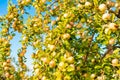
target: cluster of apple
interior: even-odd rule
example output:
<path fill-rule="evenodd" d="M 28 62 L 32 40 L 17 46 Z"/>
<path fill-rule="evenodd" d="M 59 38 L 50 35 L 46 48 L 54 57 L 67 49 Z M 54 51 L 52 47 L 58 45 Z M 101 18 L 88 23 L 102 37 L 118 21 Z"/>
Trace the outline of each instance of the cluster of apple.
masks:
<path fill-rule="evenodd" d="M 1 49 L 0 50 L 2 53 L 0 55 L 1 55 L 0 58 L 2 63 L 0 64 L 1 66 L 0 67 L 2 67 L 2 71 L 4 71 L 3 75 L 2 73 L 3 77 L 4 77 L 12 79 L 14 78 L 14 72 L 15 70 L 12 64 L 11 63 L 11 59 L 9 58 L 10 54 L 10 45 L 9 41 L 5 38 L 0 38 L 0 43 Z M 8 35 L 8 39 L 11 39 L 10 35 L 9 37 Z M 13 72 L 12 73 L 12 71 L 13 71 Z"/>
<path fill-rule="evenodd" d="M 23 25 L 21 25 L 22 22 L 16 18 L 14 18 L 14 22 L 12 24 L 12 28 L 16 31 L 21 32 L 23 28 Z"/>
<path fill-rule="evenodd" d="M 25 63 L 25 57 L 27 46 L 32 45 L 35 51 L 37 51 L 32 54 L 33 61 L 34 59 L 33 66 L 34 72 L 32 73 L 34 74 L 29 77 L 31 80 L 79 80 L 77 79 L 83 80 L 83 79 L 87 80 L 91 79 L 92 80 L 104 80 L 113 78 L 111 74 L 120 74 L 120 70 L 118 70 L 119 66 L 119 49 L 114 48 L 115 45 L 119 43 L 119 31 L 119 22 L 118 15 L 112 12 L 117 12 L 115 11 L 111 12 L 111 8 L 115 7 L 117 11 L 120 6 L 119 2 L 106 1 L 102 0 L 103 1 L 94 0 L 94 3 L 89 0 L 53 0 L 18 0 L 18 9 L 14 6 L 10 6 L 8 9 L 8 15 L 7 13 L 6 18 L 8 21 L 8 26 L 11 26 L 11 21 L 12 23 L 12 27 L 9 27 L 19 32 L 22 34 L 22 38 L 21 42 L 22 46 L 18 53 L 19 71 L 15 71 L 14 67 L 11 65 L 10 52 L 10 41 L 13 37 L 7 27 L 2 27 L 1 34 L 6 38 L 0 38 L 0 51 L 2 52 L 0 56 L 3 60 L 1 64 L 0 69 L 2 67 L 3 72 L 7 79 L 19 79 L 28 80 L 28 76 L 26 76 L 27 68 L 26 64 Z M 24 23 L 21 21 L 25 19 L 20 17 L 22 12 L 22 17 L 24 17 L 23 14 L 27 15 L 24 11 L 28 12 L 24 8 L 27 6 L 33 6 L 36 10 L 35 16 L 29 16 L 25 22 Z M 104 51 L 106 50 L 101 48 L 105 46 L 106 47 L 108 47 L 106 49 L 110 49 L 109 53 L 113 53 L 106 56 L 102 59 L 103 55 L 102 50 Z M 18 10 L 21 10 L 20 14 Z"/>
<path fill-rule="evenodd" d="M 21 0 L 23 1 L 19 0 L 18 1 L 19 5 L 25 6 L 31 3 L 32 0 Z"/>
<path fill-rule="evenodd" d="M 13 6 L 9 6 L 8 9 L 8 15 L 7 13 L 6 18 L 10 23 L 14 18 L 18 17 L 18 10 L 15 5 L 11 5 Z"/>

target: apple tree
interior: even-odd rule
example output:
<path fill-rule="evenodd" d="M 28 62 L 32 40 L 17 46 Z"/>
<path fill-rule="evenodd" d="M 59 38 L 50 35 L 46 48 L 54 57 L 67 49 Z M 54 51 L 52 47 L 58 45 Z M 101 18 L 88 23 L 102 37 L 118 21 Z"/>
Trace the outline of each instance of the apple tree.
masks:
<path fill-rule="evenodd" d="M 1 31 L 0 36 L 0 69 L 1 69 L 0 73 L 1 77 L 9 80 L 13 79 L 22 80 L 119 80 L 120 78 L 120 35 L 120 6 L 120 0 L 17 0 L 17 4 L 13 4 L 11 0 L 8 3 L 8 13 L 4 16 L 0 16 L 0 24 L 1 22 L 0 31 Z M 18 52 L 18 71 L 11 63 L 11 58 L 10 54 L 11 52 L 10 48 L 12 44 L 10 42 L 14 36 L 18 31 L 21 35 L 21 39 L 20 41 L 22 46 Z M 31 76 L 25 75 L 28 69 L 25 63 L 25 56 L 26 50 L 28 46 L 32 46 L 35 51 L 31 56 L 33 60 L 33 73 Z M 32 7 L 35 9 L 35 15 L 31 15 L 27 8 L 29 8 Z M 27 17 L 26 19 L 25 14 Z"/>

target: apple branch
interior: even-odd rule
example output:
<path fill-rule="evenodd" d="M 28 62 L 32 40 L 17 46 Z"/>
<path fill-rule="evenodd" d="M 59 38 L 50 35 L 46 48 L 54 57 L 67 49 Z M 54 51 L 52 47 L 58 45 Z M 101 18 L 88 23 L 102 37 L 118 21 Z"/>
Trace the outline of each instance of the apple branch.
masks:
<path fill-rule="evenodd" d="M 92 43 L 95 33 L 93 33 L 92 38 L 91 36 L 90 42 L 88 46 L 89 47 L 93 46 L 92 45 Z M 87 60 L 89 53 L 87 53 L 85 57 L 85 61 L 87 61 Z"/>

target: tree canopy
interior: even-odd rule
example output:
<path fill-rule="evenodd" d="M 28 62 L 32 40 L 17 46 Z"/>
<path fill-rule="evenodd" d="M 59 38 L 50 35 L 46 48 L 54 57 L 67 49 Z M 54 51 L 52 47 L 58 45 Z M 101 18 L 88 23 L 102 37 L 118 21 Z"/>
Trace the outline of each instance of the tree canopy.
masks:
<path fill-rule="evenodd" d="M 8 13 L 5 15 L 0 17 L 0 73 L 1 79 L 12 80 L 69 80 L 119 80 L 120 78 L 120 35 L 120 0 L 17 0 L 17 4 L 15 4 L 10 0 L 8 2 Z M 10 63 L 14 62 L 10 60 L 13 58 L 10 56 L 11 52 L 11 46 L 10 42 L 18 31 L 21 35 L 21 40 L 20 40 L 22 47 L 18 51 L 18 62 L 17 68 Z M 33 70 L 32 75 L 29 76 L 25 74 L 29 71 L 26 64 L 25 65 L 26 57 L 25 59 L 26 50 L 28 46 L 32 46 L 35 52 L 30 55 L 33 60 Z M 30 14 L 28 10 L 32 6 L 35 10 L 35 15 Z"/>

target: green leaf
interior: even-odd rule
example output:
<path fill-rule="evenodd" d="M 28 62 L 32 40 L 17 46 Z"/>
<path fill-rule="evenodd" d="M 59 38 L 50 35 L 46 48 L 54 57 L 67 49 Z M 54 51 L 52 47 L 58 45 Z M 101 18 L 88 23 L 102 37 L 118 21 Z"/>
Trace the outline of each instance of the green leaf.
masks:
<path fill-rule="evenodd" d="M 94 5 L 97 6 L 98 6 L 98 0 L 92 0 L 94 1 Z"/>
<path fill-rule="evenodd" d="M 112 19 L 112 23 L 113 22 L 115 18 L 115 14 L 112 14 L 111 21 Z"/>

